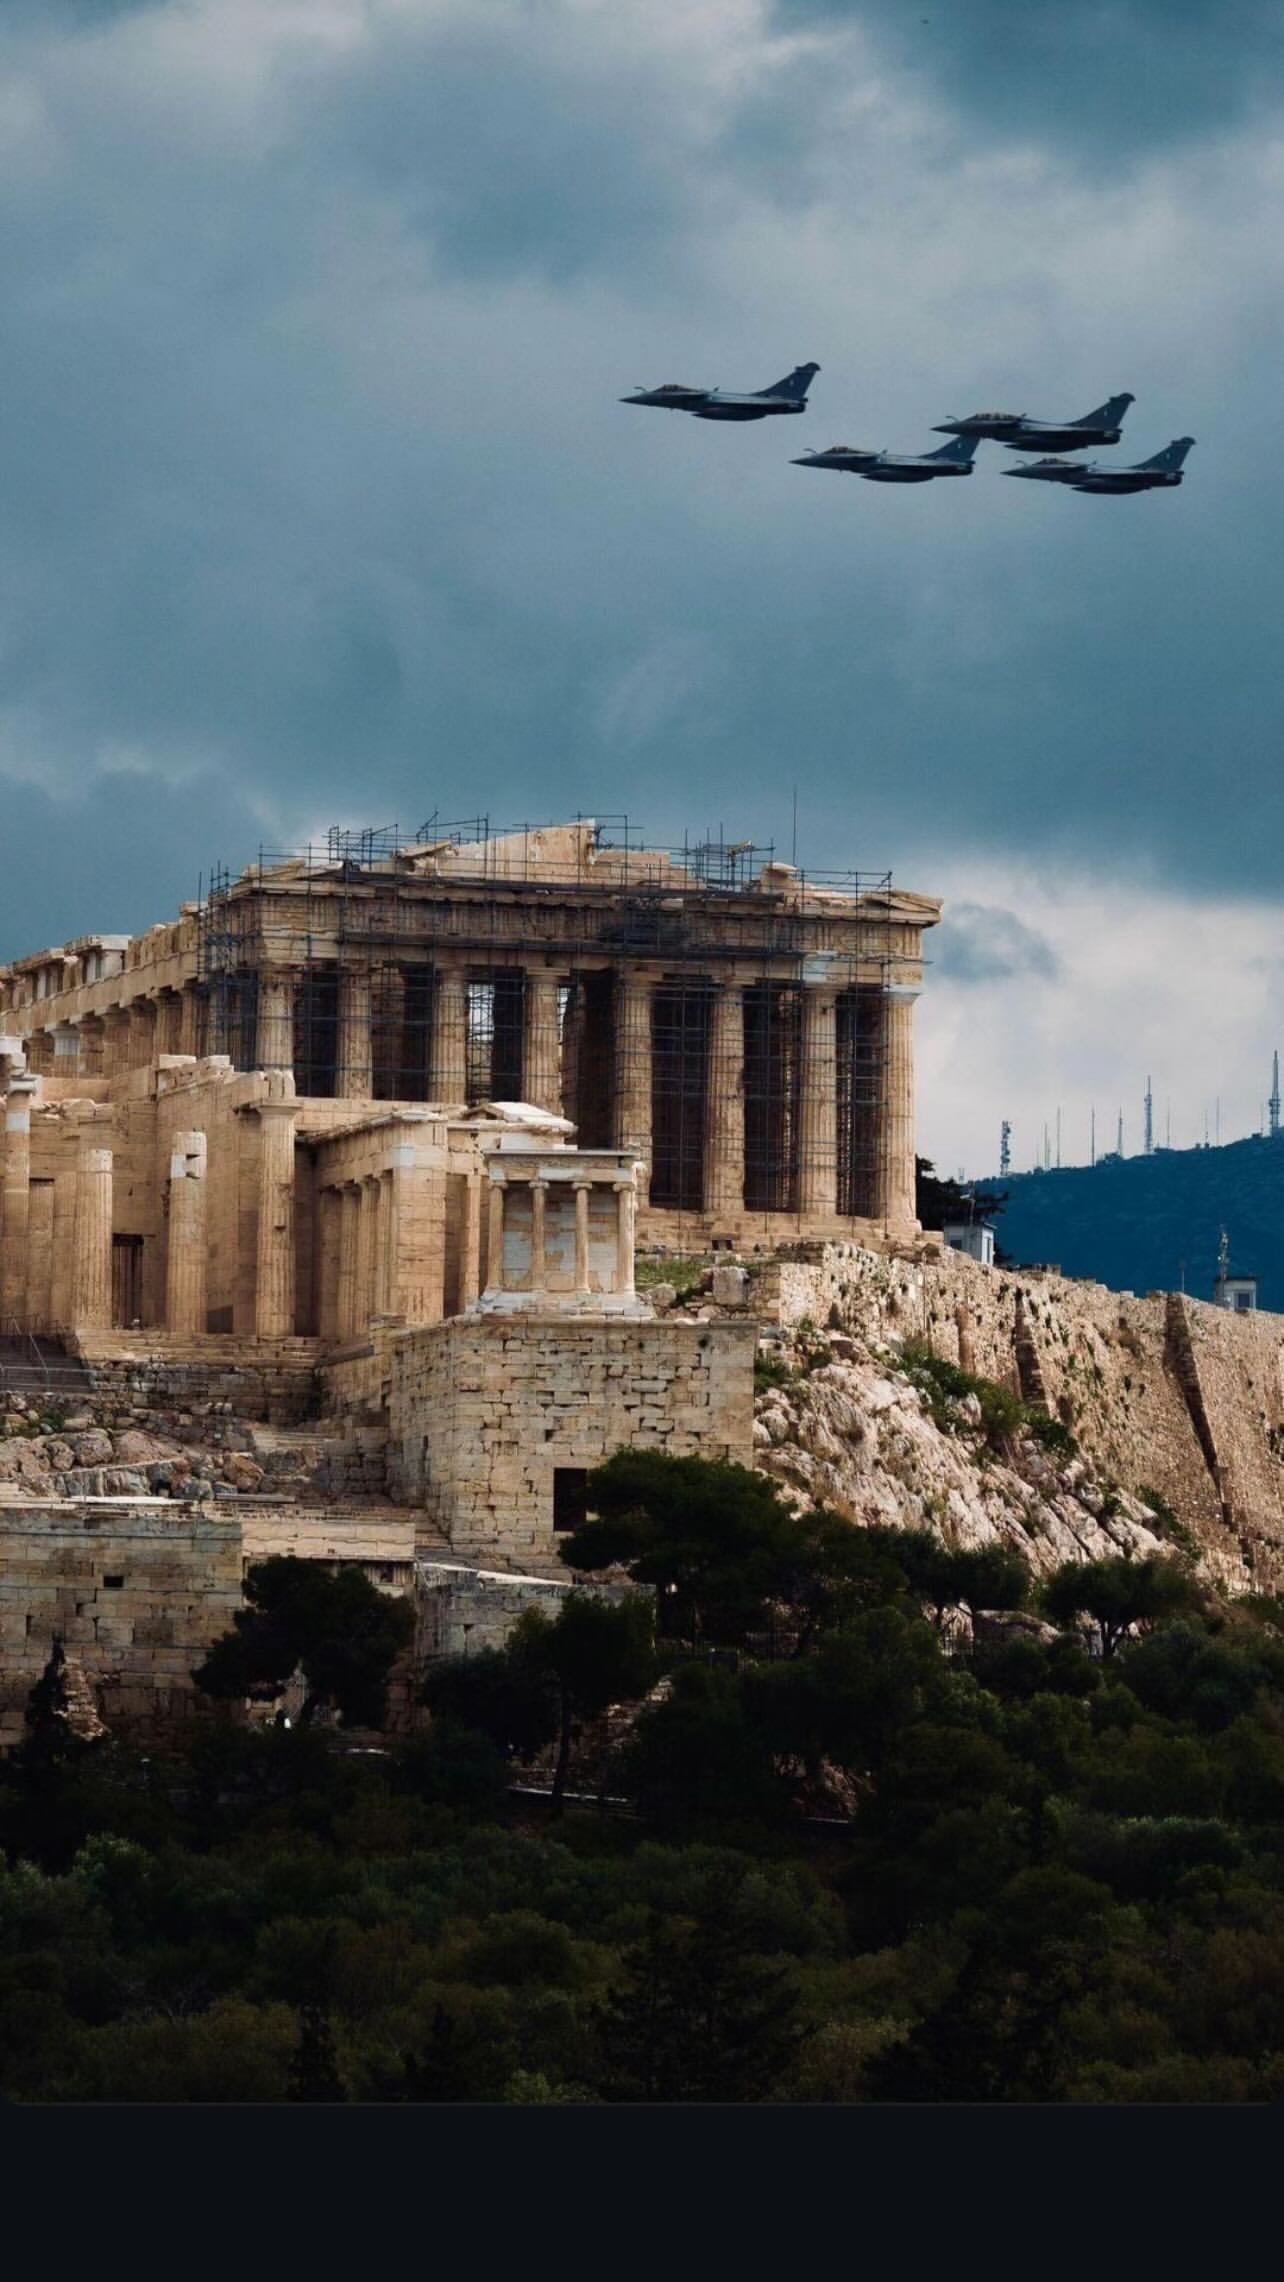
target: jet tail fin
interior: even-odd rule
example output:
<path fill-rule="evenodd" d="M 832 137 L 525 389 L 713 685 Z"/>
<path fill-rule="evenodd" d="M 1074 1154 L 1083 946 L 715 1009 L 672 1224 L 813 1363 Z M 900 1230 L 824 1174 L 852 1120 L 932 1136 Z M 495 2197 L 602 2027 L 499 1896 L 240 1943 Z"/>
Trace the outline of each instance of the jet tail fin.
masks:
<path fill-rule="evenodd" d="M 936 461 L 971 465 L 981 439 L 972 434 L 953 437 L 948 443 L 923 457 Z"/>
<path fill-rule="evenodd" d="M 1080 427 L 1103 428 L 1114 428 L 1121 424 L 1126 412 L 1135 400 L 1132 394 L 1125 392 L 1111 398 L 1070 425 Z"/>
<path fill-rule="evenodd" d="M 1161 451 L 1138 465 L 1146 470 L 1174 472 L 1180 469 L 1195 440 L 1191 436 L 1174 440 Z"/>
<path fill-rule="evenodd" d="M 807 363 L 796 368 L 776 384 L 756 393 L 761 396 L 786 398 L 800 403 L 805 400 L 811 381 L 820 368 L 817 363 Z"/>

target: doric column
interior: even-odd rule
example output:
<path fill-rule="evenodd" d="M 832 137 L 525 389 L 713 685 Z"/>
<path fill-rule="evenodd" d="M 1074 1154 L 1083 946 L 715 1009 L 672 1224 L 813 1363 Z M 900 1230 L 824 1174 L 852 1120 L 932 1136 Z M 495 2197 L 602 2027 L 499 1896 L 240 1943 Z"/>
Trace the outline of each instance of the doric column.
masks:
<path fill-rule="evenodd" d="M 802 1003 L 797 1196 L 800 1214 L 831 1217 L 837 1212 L 837 1111 L 836 990 L 823 986 L 804 986 Z"/>
<path fill-rule="evenodd" d="M 75 1167 L 65 1166 L 55 1174 L 53 1185 L 53 1222 L 50 1318 L 54 1328 L 66 1327 L 73 1321 L 78 1173 Z"/>
<path fill-rule="evenodd" d="M 106 1027 L 104 1018 L 96 1016 L 86 1016 L 81 1025 L 81 1074 L 87 1077 L 95 1077 L 103 1075 L 106 1069 Z"/>
<path fill-rule="evenodd" d="M 459 1305 L 461 1312 L 471 1307 L 479 1296 L 481 1263 L 480 1259 L 482 1183 L 479 1177 L 469 1174 L 466 1178 L 461 1246 L 459 1285 Z"/>
<path fill-rule="evenodd" d="M 623 1180 L 616 1183 L 617 1213 L 617 1257 L 616 1292 L 630 1293 L 634 1290 L 635 1272 L 635 1239 L 637 1194 L 635 1181 Z"/>
<path fill-rule="evenodd" d="M 206 1210 L 207 1140 L 203 1130 L 175 1133 L 171 1147 L 166 1278 L 165 1323 L 169 1332 L 187 1337 L 203 1333 L 207 1325 L 206 1270 L 207 1255 Z"/>
<path fill-rule="evenodd" d="M 547 1285 L 546 1231 L 546 1203 L 548 1184 L 547 1180 L 536 1177 L 530 1183 L 532 1208 L 531 1221 L 531 1270 L 530 1281 L 532 1290 L 543 1291 Z"/>
<path fill-rule="evenodd" d="M 3 1220 L 0 1241 L 0 1331 L 12 1323 L 25 1324 L 27 1308 L 30 1196 L 30 1122 L 32 1098 L 38 1089 L 33 1078 L 22 1077 L 11 1080 L 4 1106 Z"/>
<path fill-rule="evenodd" d="M 341 1231 L 341 1193 L 332 1186 L 319 1190 L 317 1201 L 318 1217 L 318 1331 L 323 1338 L 336 1338 L 339 1331 L 339 1270 Z"/>
<path fill-rule="evenodd" d="M 76 1329 L 110 1329 L 112 1308 L 113 1159 L 111 1150 L 91 1146 L 84 1149 L 78 1169 L 75 1221 L 75 1255 L 71 1320 Z"/>
<path fill-rule="evenodd" d="M 917 1228 L 915 1166 L 915 1099 L 913 1042 L 913 1005 L 920 992 L 915 987 L 891 986 L 885 994 L 885 1050 L 881 1149 L 880 1216 L 889 1227 L 910 1233 Z"/>
<path fill-rule="evenodd" d="M 589 1266 L 589 1197 L 591 1182 L 577 1179 L 574 1183 L 575 1209 L 575 1287 L 577 1294 L 587 1294 L 590 1289 Z"/>
<path fill-rule="evenodd" d="M 72 1023 L 62 1023 L 56 1027 L 53 1035 L 54 1045 L 53 1074 L 59 1077 L 74 1077 L 80 1074 L 81 1037 L 78 1027 Z"/>
<path fill-rule="evenodd" d="M 293 1070 L 295 975 L 289 970 L 268 968 L 261 973 L 259 980 L 255 1053 L 255 1067 L 262 1070 Z"/>
<path fill-rule="evenodd" d="M 522 1096 L 525 1101 L 556 1115 L 561 1115 L 561 1043 L 559 1017 L 559 976 L 543 968 L 527 967 L 524 978 L 524 1023 Z"/>
<path fill-rule="evenodd" d="M 487 1291 L 503 1289 L 504 1275 L 503 1242 L 504 1232 L 505 1187 L 502 1181 L 491 1180 L 489 1184 L 487 1246 Z"/>
<path fill-rule="evenodd" d="M 185 984 L 178 994 L 179 1006 L 176 1053 L 196 1055 L 198 1050 L 200 1003 L 200 991 L 196 984 Z"/>
<path fill-rule="evenodd" d="M 297 1103 L 293 1098 L 265 1099 L 257 1103 L 260 1133 L 255 1300 L 255 1336 L 282 1337 L 293 1335 L 295 1303 L 294 1196 L 295 1165 L 294 1132 Z"/>
<path fill-rule="evenodd" d="M 343 1099 L 367 1099 L 373 1096 L 373 1082 L 370 975 L 366 970 L 342 967 L 339 976 L 339 1019 L 337 1053 L 336 1092 Z"/>
<path fill-rule="evenodd" d="M 375 1184 L 374 1270 L 373 1289 L 373 1313 L 383 1315 L 393 1311 L 391 1265 L 393 1214 L 393 1175 L 389 1172 L 380 1175 Z"/>
<path fill-rule="evenodd" d="M 361 1192 L 355 1183 L 345 1183 L 340 1190 L 340 1217 L 337 1292 L 337 1330 L 339 1338 L 350 1339 L 355 1333 L 357 1317 L 358 1230 Z"/>
<path fill-rule="evenodd" d="M 103 1017 L 103 1051 L 102 1074 L 115 1077 L 129 1067 L 131 1023 L 128 1009 L 118 1007 L 107 1010 Z"/>
<path fill-rule="evenodd" d="M 155 1053 L 168 1055 L 180 1053 L 184 1050 L 180 1043 L 182 1015 L 182 997 L 178 991 L 167 989 L 159 992 L 156 1001 Z"/>
<path fill-rule="evenodd" d="M 375 1262 L 375 1226 L 377 1199 L 375 1183 L 367 1178 L 358 1183 L 357 1240 L 355 1283 L 355 1311 L 354 1332 L 359 1336 L 367 1330 L 372 1312 Z"/>
<path fill-rule="evenodd" d="M 632 1153 L 645 1168 L 638 1178 L 642 1202 L 647 1201 L 652 1151 L 652 1069 L 653 1047 L 652 1019 L 653 985 L 649 978 L 629 968 L 617 969 L 615 1019 L 616 1146 Z"/>
<path fill-rule="evenodd" d="M 26 1323 L 29 1330 L 36 1331 L 50 1327 L 54 1321 L 52 1301 L 54 1218 L 54 1181 L 47 1179 L 32 1181 L 29 1190 L 28 1262 L 26 1286 Z"/>
<path fill-rule="evenodd" d="M 707 1101 L 705 1175 L 705 1210 L 716 1215 L 737 1215 L 744 1207 L 744 995 L 742 985 L 731 981 L 716 992 L 710 1012 L 706 1095 Z"/>
<path fill-rule="evenodd" d="M 467 976 L 463 969 L 443 968 L 436 972 L 433 994 L 431 1099 L 438 1104 L 466 1103 L 468 1097 L 467 1074 Z"/>
<path fill-rule="evenodd" d="M 156 1011 L 155 1001 L 146 997 L 139 997 L 132 1001 L 128 1009 L 128 1065 L 131 1069 L 147 1067 L 153 1058 L 155 1049 Z"/>

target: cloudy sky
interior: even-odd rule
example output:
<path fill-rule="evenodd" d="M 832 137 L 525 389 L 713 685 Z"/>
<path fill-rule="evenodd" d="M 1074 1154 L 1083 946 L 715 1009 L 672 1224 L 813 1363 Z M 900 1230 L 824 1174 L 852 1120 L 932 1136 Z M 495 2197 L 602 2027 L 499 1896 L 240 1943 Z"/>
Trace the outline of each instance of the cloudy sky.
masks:
<path fill-rule="evenodd" d="M 1005 1114 L 1023 1166 L 1062 1104 L 1065 1156 L 1087 1155 L 1089 1106 L 1136 1145 L 1147 1073 L 1176 1143 L 1255 1128 L 1284 1021 L 1280 896 L 1284 15 L 1263 0 L 613 0 L 5 0 L 0 29 L 0 258 L 6 349 L 0 424 L 0 957 L 96 926 L 134 929 L 171 912 L 212 864 L 298 843 L 330 824 L 627 812 L 660 842 L 716 826 L 788 847 L 796 785 L 801 860 L 881 869 L 949 901 L 920 1015 L 922 1142 L 949 1169 L 989 1170 Z M 804 442 L 930 449 L 932 422 L 983 403 L 1072 417 L 1122 388 L 1135 393 L 1124 458 L 1198 438 L 1181 491 L 1110 501 L 1003 483 L 990 445 L 969 483 L 893 490 L 791 467 Z M 619 406 L 629 386 L 672 378 L 756 389 L 807 358 L 821 363 L 806 421 L 734 429 Z"/>

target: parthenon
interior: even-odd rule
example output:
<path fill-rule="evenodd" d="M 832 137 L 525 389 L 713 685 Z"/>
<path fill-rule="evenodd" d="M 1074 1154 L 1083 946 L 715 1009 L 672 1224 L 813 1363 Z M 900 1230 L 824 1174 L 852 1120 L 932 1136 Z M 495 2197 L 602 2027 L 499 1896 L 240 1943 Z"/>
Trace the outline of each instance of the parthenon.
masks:
<path fill-rule="evenodd" d="M 634 1246 L 763 1249 L 797 1237 L 903 1238 L 914 1234 L 913 1006 L 922 982 L 922 939 L 941 907 L 876 875 L 814 876 L 744 843 L 646 849 L 627 830 L 583 820 L 542 829 L 332 833 L 323 847 L 212 875 L 202 897 L 140 935 L 90 934 L 0 967 L 0 1076 L 4 1105 L 0 1321 L 9 1328 L 344 1342 L 376 1323 L 432 1325 L 502 1294 L 628 1306 Z"/>

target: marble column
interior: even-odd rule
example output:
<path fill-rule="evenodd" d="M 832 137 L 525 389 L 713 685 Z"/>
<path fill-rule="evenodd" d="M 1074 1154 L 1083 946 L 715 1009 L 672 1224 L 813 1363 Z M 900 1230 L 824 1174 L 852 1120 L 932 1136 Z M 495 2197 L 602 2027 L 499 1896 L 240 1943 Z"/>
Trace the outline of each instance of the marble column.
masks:
<path fill-rule="evenodd" d="M 148 1067 L 154 1057 L 157 1014 L 155 1001 L 147 996 L 133 999 L 128 1009 L 128 1066 L 132 1069 Z"/>
<path fill-rule="evenodd" d="M 165 1309 L 166 1329 L 173 1334 L 191 1336 L 205 1333 L 207 1317 L 207 1244 L 206 1209 L 207 1140 L 203 1130 L 176 1132 L 171 1145 Z"/>
<path fill-rule="evenodd" d="M 369 972 L 361 969 L 341 967 L 339 977 L 339 1016 L 335 1091 L 338 1096 L 348 1099 L 370 1099 L 373 1095 L 371 984 Z"/>
<path fill-rule="evenodd" d="M 80 1074 L 81 1037 L 77 1025 L 69 1022 L 57 1025 L 53 1035 L 54 1048 L 53 1075 L 60 1077 L 73 1078 Z"/>
<path fill-rule="evenodd" d="M 587 1294 L 590 1290 L 589 1251 L 589 1198 L 591 1182 L 577 1179 L 574 1183 L 575 1213 L 574 1247 L 575 1267 L 575 1289 L 577 1294 Z"/>
<path fill-rule="evenodd" d="M 294 1214 L 295 1151 L 294 1138 L 297 1103 L 293 1098 L 264 1099 L 257 1102 L 260 1132 L 254 1335 L 266 1338 L 288 1337 L 294 1333 L 295 1291 Z"/>
<path fill-rule="evenodd" d="M 65 1328 L 73 1321 L 78 1173 L 76 1168 L 65 1166 L 55 1174 L 53 1185 L 53 1223 L 50 1316 L 54 1328 Z"/>
<path fill-rule="evenodd" d="M 912 1233 L 917 1227 L 915 1165 L 915 1098 L 913 1040 L 913 1004 L 920 994 L 917 988 L 893 985 L 885 994 L 886 1018 L 880 1196 L 880 1216 L 891 1229 Z"/>
<path fill-rule="evenodd" d="M 75 1255 L 72 1302 L 72 1322 L 75 1330 L 111 1328 L 112 1300 L 113 1163 L 111 1149 L 88 1146 L 83 1151 L 78 1169 L 75 1220 Z"/>
<path fill-rule="evenodd" d="M 367 1331 L 372 1313 L 375 1263 L 376 1184 L 368 1178 L 357 1184 L 357 1242 L 355 1284 L 355 1310 L 354 1333 L 359 1337 Z"/>
<path fill-rule="evenodd" d="M 617 1267 L 615 1290 L 621 1293 L 632 1293 L 635 1280 L 635 1242 L 637 1191 L 634 1181 L 621 1181 L 616 1184 L 617 1212 Z"/>
<path fill-rule="evenodd" d="M 628 968 L 617 969 L 615 1007 L 615 1062 L 616 1146 L 630 1152 L 644 1167 L 638 1177 L 640 1198 L 644 1204 L 648 1198 L 652 1148 L 653 1031 L 652 1019 L 653 984 L 650 978 Z"/>
<path fill-rule="evenodd" d="M 481 1282 L 481 1223 L 482 1183 L 480 1177 L 469 1174 L 466 1178 L 461 1246 L 459 1285 L 459 1306 L 461 1313 L 471 1307 L 478 1299 Z"/>
<path fill-rule="evenodd" d="M 505 1189 L 503 1181 L 490 1181 L 489 1186 L 487 1244 L 487 1276 L 486 1287 L 487 1291 L 503 1289 L 504 1280 L 503 1240 L 504 1234 Z"/>
<path fill-rule="evenodd" d="M 838 1189 L 836 991 L 830 987 L 805 985 L 802 1000 L 797 1183 L 798 1208 L 801 1214 L 829 1218 L 836 1214 Z"/>
<path fill-rule="evenodd" d="M 29 1330 L 38 1331 L 50 1328 L 55 1321 L 52 1302 L 55 1183 L 48 1179 L 38 1179 L 29 1185 L 28 1269 L 26 1287 L 26 1323 Z"/>
<path fill-rule="evenodd" d="M 341 1192 L 333 1187 L 325 1187 L 318 1192 L 319 1234 L 318 1327 L 321 1337 L 332 1339 L 339 1334 L 339 1288 L 342 1211 Z"/>
<path fill-rule="evenodd" d="M 710 1014 L 708 1051 L 705 1177 L 705 1211 L 718 1216 L 737 1216 L 744 1208 L 744 991 L 739 983 L 725 983 L 715 994 Z"/>
<path fill-rule="evenodd" d="M 156 1006 L 155 1053 L 168 1055 L 181 1053 L 184 1049 L 181 1045 L 182 999 L 178 991 L 166 989 L 157 995 Z"/>
<path fill-rule="evenodd" d="M 340 1188 L 340 1220 L 337 1287 L 337 1333 L 342 1340 L 354 1337 L 357 1318 L 357 1282 L 360 1191 L 356 1184 L 348 1182 Z"/>
<path fill-rule="evenodd" d="M 555 1115 L 562 1115 L 561 1087 L 562 1083 L 558 975 L 543 968 L 528 967 L 524 977 L 523 1100 Z"/>
<path fill-rule="evenodd" d="M 12 1079 L 4 1101 L 3 1219 L 0 1240 L 0 1330 L 7 1330 L 11 1324 L 26 1326 L 29 1247 L 31 1147 L 30 1130 L 32 1100 L 37 1091 L 36 1080 L 26 1077 Z"/>
<path fill-rule="evenodd" d="M 259 981 L 255 1053 L 255 1067 L 261 1070 L 293 1070 L 295 977 L 292 971 L 268 968 L 261 973 Z"/>
<path fill-rule="evenodd" d="M 537 1177 L 531 1180 L 531 1265 L 530 1282 L 532 1290 L 542 1291 L 547 1288 L 546 1221 L 547 1181 Z"/>
<path fill-rule="evenodd" d="M 433 994 L 433 1016 L 431 1098 L 435 1104 L 461 1104 L 467 1102 L 467 1033 L 468 987 L 466 972 L 462 969 L 442 968 L 436 972 Z"/>
<path fill-rule="evenodd" d="M 105 1011 L 103 1018 L 103 1051 L 102 1074 L 116 1077 L 129 1067 L 131 1024 L 129 1009 L 118 1007 Z"/>
<path fill-rule="evenodd" d="M 196 984 L 184 984 L 179 993 L 179 1013 L 176 1045 L 174 1051 L 184 1054 L 196 1055 L 198 1051 L 200 1019 L 200 989 Z"/>

